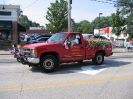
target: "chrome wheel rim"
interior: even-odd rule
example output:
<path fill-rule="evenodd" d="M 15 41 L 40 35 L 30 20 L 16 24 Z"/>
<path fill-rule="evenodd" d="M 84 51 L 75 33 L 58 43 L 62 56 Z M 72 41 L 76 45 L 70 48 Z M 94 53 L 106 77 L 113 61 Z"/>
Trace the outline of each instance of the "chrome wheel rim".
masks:
<path fill-rule="evenodd" d="M 54 61 L 51 59 L 46 59 L 43 63 L 43 65 L 45 69 L 52 69 L 54 66 Z"/>
<path fill-rule="evenodd" d="M 101 63 L 103 59 L 102 60 L 102 55 L 98 55 L 97 58 L 97 62 L 100 63 Z"/>

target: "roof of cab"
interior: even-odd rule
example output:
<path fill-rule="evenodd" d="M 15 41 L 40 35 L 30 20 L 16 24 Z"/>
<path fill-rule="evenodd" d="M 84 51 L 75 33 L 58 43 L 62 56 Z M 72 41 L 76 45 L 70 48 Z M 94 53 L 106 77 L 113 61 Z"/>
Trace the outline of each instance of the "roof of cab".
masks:
<path fill-rule="evenodd" d="M 58 32 L 61 33 L 82 33 L 80 32 Z"/>

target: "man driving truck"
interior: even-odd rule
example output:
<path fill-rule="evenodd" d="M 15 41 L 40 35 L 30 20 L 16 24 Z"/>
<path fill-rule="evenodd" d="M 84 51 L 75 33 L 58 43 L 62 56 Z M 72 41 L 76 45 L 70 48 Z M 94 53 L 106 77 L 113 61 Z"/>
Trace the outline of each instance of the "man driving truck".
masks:
<path fill-rule="evenodd" d="M 70 39 L 71 45 L 79 44 L 79 43 L 78 39 L 77 39 L 75 34 L 72 34 L 71 37 L 71 41 Z"/>
<path fill-rule="evenodd" d="M 71 45 L 71 47 L 72 49 L 74 45 L 79 44 L 79 40 L 76 38 L 76 34 L 73 34 L 69 36 L 71 37 L 67 38 L 70 40 L 67 41 L 70 41 Z M 68 47 L 66 43 L 65 44 L 65 48 L 68 49 Z"/>

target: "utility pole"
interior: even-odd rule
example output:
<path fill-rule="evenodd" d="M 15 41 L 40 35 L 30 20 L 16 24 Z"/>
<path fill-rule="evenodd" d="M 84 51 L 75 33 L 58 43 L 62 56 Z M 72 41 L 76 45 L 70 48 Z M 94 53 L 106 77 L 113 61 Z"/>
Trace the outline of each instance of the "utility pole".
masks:
<path fill-rule="evenodd" d="M 100 15 L 102 15 L 102 13 L 99 13 L 99 36 L 100 34 Z"/>
<path fill-rule="evenodd" d="M 71 8 L 72 0 L 68 0 L 68 32 L 71 32 Z"/>

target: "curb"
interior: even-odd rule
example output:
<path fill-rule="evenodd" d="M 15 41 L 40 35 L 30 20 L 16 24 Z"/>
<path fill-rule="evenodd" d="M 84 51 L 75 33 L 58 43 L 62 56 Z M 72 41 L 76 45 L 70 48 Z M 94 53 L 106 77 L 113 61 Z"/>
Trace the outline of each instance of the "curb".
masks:
<path fill-rule="evenodd" d="M 11 54 L 0 54 L 1 55 L 13 55 Z"/>

